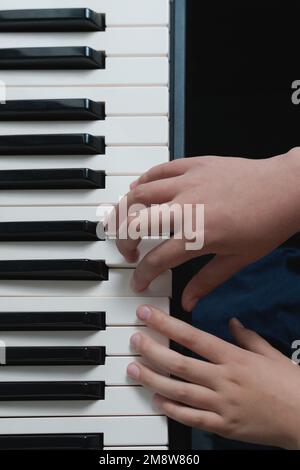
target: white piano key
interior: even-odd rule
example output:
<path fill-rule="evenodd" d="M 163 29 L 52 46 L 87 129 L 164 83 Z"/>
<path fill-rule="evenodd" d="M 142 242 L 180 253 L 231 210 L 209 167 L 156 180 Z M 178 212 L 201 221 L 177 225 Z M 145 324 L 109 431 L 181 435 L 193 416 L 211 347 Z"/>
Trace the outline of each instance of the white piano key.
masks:
<path fill-rule="evenodd" d="M 51 158 L 44 156 L 0 156 L 0 170 L 30 169 L 71 168 L 89 168 L 93 170 L 105 171 L 107 175 L 116 176 L 136 175 L 137 176 L 141 175 L 152 167 L 162 163 L 167 163 L 169 160 L 169 151 L 167 146 L 147 147 L 134 146 L 136 147 L 106 147 L 106 152 L 105 156 L 94 155 L 90 156 L 80 156 L 76 155 L 66 156 L 51 156 Z"/>
<path fill-rule="evenodd" d="M 99 13 L 105 13 L 107 26 L 136 26 L 169 25 L 169 0 L 90 0 L 86 3 L 81 0 L 43 0 L 42 5 L 39 0 L 27 0 L 26 3 L 22 0 L 1 0 L 1 10 L 19 9 L 76 8 L 80 8 L 87 7 Z"/>
<path fill-rule="evenodd" d="M 169 124 L 167 117 L 109 117 L 102 121 L 74 121 L 46 122 L 42 121 L 36 122 L 16 122 L 0 121 L 0 136 L 7 135 L 22 135 L 53 134 L 66 134 L 87 133 L 96 136 L 101 136 L 105 137 L 105 142 L 107 146 L 114 145 L 122 146 L 125 145 L 168 145 Z"/>
<path fill-rule="evenodd" d="M 154 406 L 152 401 L 153 393 L 140 387 L 125 386 L 121 387 L 105 387 L 105 400 L 100 400 L 52 401 L 0 401 L 0 417 L 18 417 L 77 416 L 125 416 L 160 415 L 158 409 Z"/>
<path fill-rule="evenodd" d="M 143 324 L 137 319 L 136 312 L 139 305 L 144 304 L 151 304 L 168 314 L 170 305 L 169 298 L 157 297 L 137 297 L 115 298 L 79 297 L 17 297 L 13 296 L 11 297 L 1 297 L 0 311 L 5 312 L 75 312 L 88 311 L 92 312 L 101 311 L 105 312 L 106 322 L 106 326 L 130 326 Z"/>
<path fill-rule="evenodd" d="M 68 190 L 0 190 L 0 206 L 71 206 L 104 205 L 115 204 L 119 202 L 121 198 L 129 192 L 131 182 L 135 179 L 134 177 L 120 176 L 108 176 L 106 179 L 106 185 L 105 189 L 90 189 Z M 98 158 L 105 158 L 103 155 Z"/>
<path fill-rule="evenodd" d="M 6 100 L 31 100 L 54 99 L 82 99 L 84 98 L 96 101 L 105 102 L 106 116 L 151 115 L 168 115 L 169 111 L 169 91 L 167 87 L 84 87 L 58 87 L 45 89 L 42 87 L 6 87 Z"/>
<path fill-rule="evenodd" d="M 130 297 L 134 296 L 142 298 L 145 297 L 171 297 L 172 272 L 168 271 L 156 278 L 148 288 L 143 292 L 135 294 L 131 287 L 131 278 L 134 271 L 130 269 L 109 269 L 109 280 L 100 282 L 88 281 L 38 281 L 2 280 L 0 284 L 0 297 L 7 297 L 11 296 L 18 297 L 74 297 Z"/>
<path fill-rule="evenodd" d="M 108 240 L 103 241 L 85 242 L 0 242 L 0 260 L 21 260 L 70 259 L 82 258 L 96 260 L 103 259 L 110 268 L 127 267 L 132 267 L 137 265 L 137 263 L 128 263 L 121 254 L 117 248 L 115 240 Z M 144 239 L 140 245 L 140 256 L 139 261 L 148 253 L 162 243 L 162 240 Z"/>
<path fill-rule="evenodd" d="M 42 207 L 38 206 L 34 207 L 16 207 L 12 206 L 4 207 L 0 207 L 0 220 L 4 222 L 23 221 L 53 221 L 84 220 L 97 221 L 102 220 L 105 211 L 111 210 L 111 206 L 100 206 L 99 208 L 94 206 L 79 206 L 75 207 L 57 206 L 59 207 L 51 206 L 46 206 Z M 0 202 L 1 200 L 1 193 L 0 195 Z"/>
<path fill-rule="evenodd" d="M 144 326 L 128 327 L 109 327 L 105 330 L 101 331 L 57 331 L 53 332 L 49 331 L 44 332 L 36 331 L 30 332 L 26 331 L 6 332 L 0 332 L 0 340 L 4 342 L 6 347 L 29 346 L 35 347 L 40 346 L 102 346 L 106 347 L 106 354 L 109 356 L 127 356 L 137 354 L 130 348 L 130 337 L 137 332 L 141 332 L 151 337 L 161 344 L 168 346 L 168 340 L 160 335 Z"/>
<path fill-rule="evenodd" d="M 106 385 L 111 386 L 131 386 L 136 385 L 128 377 L 126 372 L 128 365 L 134 361 L 139 363 L 141 358 L 135 358 L 134 357 L 107 357 L 103 366 L 4 366 L 0 368 L 0 382 L 33 382 L 46 381 L 50 382 L 63 381 L 105 381 Z"/>
<path fill-rule="evenodd" d="M 67 418 L 68 417 L 45 418 L 0 418 L 0 435 L 26 434 L 49 434 L 72 433 L 104 433 L 104 446 L 146 446 L 168 445 L 168 427 L 167 418 L 160 416 L 148 416 L 138 417 L 77 417 Z"/>
<path fill-rule="evenodd" d="M 39 47 L 73 47 L 80 46 L 90 47 L 96 50 L 104 51 L 107 56 L 168 56 L 169 52 L 169 31 L 167 27 L 152 27 L 116 28 L 108 28 L 102 32 L 62 33 L 64 32 L 48 33 L 0 33 L 0 44 L 10 48 L 21 48 L 26 47 L 30 48 Z"/>
<path fill-rule="evenodd" d="M 28 86 L 83 86 L 87 87 L 92 86 L 138 86 L 142 85 L 147 86 L 167 86 L 169 82 L 169 58 L 161 57 L 107 57 L 105 69 L 101 70 L 0 70 L 0 80 L 8 86 L 17 86 L 21 87 Z"/>

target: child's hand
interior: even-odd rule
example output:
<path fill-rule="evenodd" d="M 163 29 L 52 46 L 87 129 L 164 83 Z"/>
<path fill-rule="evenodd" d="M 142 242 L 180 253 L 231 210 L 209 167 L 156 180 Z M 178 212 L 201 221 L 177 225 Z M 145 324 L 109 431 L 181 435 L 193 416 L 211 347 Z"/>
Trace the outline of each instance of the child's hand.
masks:
<path fill-rule="evenodd" d="M 146 206 L 176 203 L 180 206 L 201 204 L 205 205 L 204 248 L 193 251 L 186 251 L 186 239 L 179 240 L 172 238 L 151 251 L 138 265 L 133 277 L 133 288 L 138 291 L 142 291 L 160 274 L 193 258 L 206 254 L 216 254 L 215 258 L 190 281 L 183 294 L 183 305 L 186 310 L 191 311 L 197 301 L 244 267 L 270 252 L 290 237 L 300 229 L 300 210 L 299 206 L 300 190 L 300 149 L 295 149 L 285 155 L 260 161 L 240 158 L 204 157 L 179 160 L 153 168 L 134 183 L 128 197 L 128 205 L 141 204 Z M 117 244 L 120 251 L 128 261 L 136 261 L 138 254 L 139 240 L 119 239 Z M 127 226 L 135 219 L 133 215 L 121 223 L 122 227 Z M 152 212 L 150 207 L 147 212 Z"/>
<path fill-rule="evenodd" d="M 240 347 L 232 345 L 218 338 L 196 329 L 167 315 L 151 306 L 141 306 L 136 313 L 149 327 L 193 351 L 210 362 L 185 357 L 160 345 L 145 335 L 138 333 L 132 337 L 132 346 L 152 367 L 134 363 L 128 367 L 128 375 L 138 383 L 156 392 L 155 402 L 161 412 L 171 418 L 192 427 L 215 433 L 231 439 L 292 449 L 300 449 L 300 406 L 299 402 L 300 376 L 299 368 L 255 333 L 242 327 L 237 320 L 232 320 L 230 325 L 231 331 Z M 184 380 L 184 382 L 162 375 L 155 371 L 161 371 Z"/>

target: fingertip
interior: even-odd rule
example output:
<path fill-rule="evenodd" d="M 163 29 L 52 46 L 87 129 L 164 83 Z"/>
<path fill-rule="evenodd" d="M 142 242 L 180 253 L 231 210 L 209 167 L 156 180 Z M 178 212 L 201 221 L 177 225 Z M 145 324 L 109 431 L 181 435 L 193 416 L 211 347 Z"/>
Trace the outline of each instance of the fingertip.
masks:
<path fill-rule="evenodd" d="M 130 189 L 132 190 L 136 188 L 138 186 L 139 182 L 139 178 L 137 179 L 130 184 Z"/>
<path fill-rule="evenodd" d="M 238 318 L 234 317 L 230 320 L 230 323 L 231 325 L 241 329 L 245 329 L 245 327 Z"/>
<path fill-rule="evenodd" d="M 183 298 L 182 303 L 182 305 L 185 311 L 190 312 L 194 309 L 199 299 L 197 298 Z"/>

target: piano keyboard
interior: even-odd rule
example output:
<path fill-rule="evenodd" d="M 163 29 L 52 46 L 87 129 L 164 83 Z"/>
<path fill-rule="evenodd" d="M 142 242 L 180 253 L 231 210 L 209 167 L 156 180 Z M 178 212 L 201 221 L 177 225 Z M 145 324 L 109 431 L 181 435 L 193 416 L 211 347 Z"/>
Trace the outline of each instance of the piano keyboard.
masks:
<path fill-rule="evenodd" d="M 129 284 L 134 269 L 120 255 L 113 240 L 99 238 L 97 224 L 109 206 L 113 206 L 128 192 L 130 183 L 148 169 L 170 159 L 170 72 L 170 0 L 43 0 L 42 4 L 36 0 L 0 0 L 0 81 L 5 85 L 6 101 L 0 105 L 0 340 L 6 344 L 6 360 L 0 369 L 0 449 L 167 449 L 169 440 L 167 420 L 153 406 L 150 392 L 134 385 L 126 376 L 126 369 L 135 354 L 130 347 L 130 336 L 141 330 L 166 346 L 167 340 L 150 331 L 136 319 L 135 310 L 142 303 L 151 303 L 168 312 L 172 289 L 171 273 L 162 274 L 144 293 L 135 294 Z M 146 239 L 142 244 L 141 257 L 158 242 Z"/>

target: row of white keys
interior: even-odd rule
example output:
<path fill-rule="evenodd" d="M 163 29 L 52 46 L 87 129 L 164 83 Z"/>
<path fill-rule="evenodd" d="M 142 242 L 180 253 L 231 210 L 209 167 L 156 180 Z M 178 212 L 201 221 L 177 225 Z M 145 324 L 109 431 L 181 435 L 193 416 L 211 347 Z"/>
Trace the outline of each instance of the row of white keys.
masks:
<path fill-rule="evenodd" d="M 59 32 L 51 33 L 0 33 L 0 44 L 7 44 L 9 48 L 64 47 L 89 47 L 98 50 L 105 51 L 106 57 L 123 56 L 162 56 L 167 57 L 169 53 L 169 29 L 166 27 L 148 27 L 118 28 L 108 28 L 102 32 L 97 32 L 63 33 Z"/>
<path fill-rule="evenodd" d="M 0 136 L 11 135 L 70 134 L 81 134 L 85 133 L 97 136 L 105 137 L 105 142 L 107 146 L 115 145 L 119 146 L 134 145 L 158 145 L 163 146 L 168 145 L 169 125 L 167 117 L 157 117 L 153 116 L 141 117 L 131 117 L 108 117 L 103 121 L 63 121 L 55 122 L 51 121 L 47 122 L 42 121 L 36 122 L 12 122 L 4 121 L 0 122 Z"/>
<path fill-rule="evenodd" d="M 83 87 L 53 87 L 46 90 L 42 87 L 7 87 L 5 91 L 6 96 L 6 100 L 34 100 L 57 99 L 89 99 L 98 102 L 105 102 L 105 112 L 108 117 L 117 116 L 137 116 L 158 115 L 167 116 L 169 112 L 169 94 L 168 87 Z"/>
<path fill-rule="evenodd" d="M 120 297 L 80 297 L 76 296 L 72 297 L 18 297 L 13 296 L 9 297 L 2 297 L 0 304 L 0 312 L 54 312 L 105 312 L 106 327 L 119 326 L 131 326 L 142 325 L 142 322 L 137 319 L 136 312 L 137 308 L 142 304 L 153 304 L 158 308 L 165 312 L 169 312 L 169 301 L 168 297 Z"/>
<path fill-rule="evenodd" d="M 106 60 L 105 69 L 101 70 L 0 70 L 0 81 L 7 86 L 42 86 L 46 87 L 55 86 L 110 86 L 167 86 L 169 82 L 169 61 L 167 57 L 108 57 Z"/>
<path fill-rule="evenodd" d="M 168 445 L 168 431 L 167 418 L 160 416 L 134 416 L 130 417 L 60 417 L 54 418 L 50 417 L 46 419 L 42 418 L 0 418 L 0 435 L 27 434 L 44 434 L 103 433 L 104 441 L 104 446 L 109 447 L 114 446 L 164 446 Z"/>
<path fill-rule="evenodd" d="M 89 189 L 67 190 L 0 190 L 0 214 L 2 214 L 2 206 L 54 206 L 93 206 L 117 204 L 123 196 L 129 192 L 131 183 L 135 178 L 132 176 L 107 176 L 105 179 L 105 189 Z M 41 207 L 40 209 L 41 216 L 43 216 Z M 104 158 L 100 156 L 99 158 Z"/>
<path fill-rule="evenodd" d="M 1 10 L 46 9 L 60 9 L 65 8 L 67 9 L 88 7 L 98 13 L 106 14 L 106 23 L 107 27 L 115 26 L 169 26 L 169 0 L 88 0 L 88 3 L 81 0 L 43 0 L 42 4 L 39 0 L 27 0 L 25 3 L 24 0 L 1 0 Z"/>
<path fill-rule="evenodd" d="M 109 280 L 100 282 L 96 281 L 28 281 L 2 280 L 0 284 L 0 297 L 7 297 L 11 296 L 18 297 L 75 297 L 94 297 L 98 298 L 105 297 L 132 297 L 134 294 L 131 287 L 131 280 L 133 273 L 133 269 L 109 269 Z M 143 299 L 143 297 L 171 297 L 171 283 L 172 275 L 169 270 L 154 280 L 148 288 L 144 292 L 135 294 L 137 298 Z"/>

